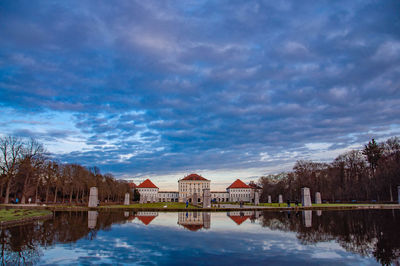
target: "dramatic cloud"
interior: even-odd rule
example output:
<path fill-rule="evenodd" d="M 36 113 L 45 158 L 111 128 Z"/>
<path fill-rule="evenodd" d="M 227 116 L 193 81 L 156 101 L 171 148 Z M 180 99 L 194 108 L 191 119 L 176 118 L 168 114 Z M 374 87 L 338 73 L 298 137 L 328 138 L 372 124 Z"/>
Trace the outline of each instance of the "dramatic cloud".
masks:
<path fill-rule="evenodd" d="M 43 140 L 60 160 L 100 166 L 103 171 L 111 171 L 119 176 L 157 175 L 196 170 L 219 170 L 235 173 L 234 169 L 259 168 L 261 175 L 280 165 L 284 168 L 300 158 L 328 160 L 347 148 L 356 147 L 372 137 L 382 138 L 400 133 L 400 21 L 398 1 L 363 1 L 322 1 L 310 3 L 299 1 L 144 1 L 92 1 L 44 2 L 6 1 L 0 4 L 0 106 L 2 110 L 0 127 L 3 134 L 31 135 Z"/>

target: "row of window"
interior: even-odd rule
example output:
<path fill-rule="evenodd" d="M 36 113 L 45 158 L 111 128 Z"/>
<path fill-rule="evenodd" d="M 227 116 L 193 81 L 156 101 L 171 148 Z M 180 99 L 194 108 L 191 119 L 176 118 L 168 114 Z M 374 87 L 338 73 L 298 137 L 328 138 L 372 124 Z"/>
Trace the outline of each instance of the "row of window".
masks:
<path fill-rule="evenodd" d="M 140 188 L 139 191 L 155 192 L 157 192 L 157 189 L 149 188 Z"/>
<path fill-rule="evenodd" d="M 233 194 L 231 195 L 233 198 L 237 197 L 235 198 L 240 197 L 250 197 L 250 194 Z"/>
<path fill-rule="evenodd" d="M 193 192 L 191 191 L 196 192 L 196 190 L 194 187 L 193 191 L 190 187 L 189 189 L 182 189 L 181 192 Z M 200 192 L 202 190 L 199 188 L 198 187 L 197 192 Z"/>
<path fill-rule="evenodd" d="M 184 189 L 191 188 L 193 185 L 193 187 L 204 188 L 209 188 L 210 183 L 191 183 L 187 184 L 183 183 L 180 183 L 179 186 L 180 189 Z"/>
<path fill-rule="evenodd" d="M 160 197 L 176 197 L 179 195 L 175 194 L 171 194 L 173 193 L 167 194 L 163 193 L 159 193 Z"/>

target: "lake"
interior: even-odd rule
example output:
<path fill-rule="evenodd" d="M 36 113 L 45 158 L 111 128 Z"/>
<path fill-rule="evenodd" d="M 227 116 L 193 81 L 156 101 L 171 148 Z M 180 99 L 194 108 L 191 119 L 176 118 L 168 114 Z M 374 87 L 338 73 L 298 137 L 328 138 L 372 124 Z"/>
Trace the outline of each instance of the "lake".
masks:
<path fill-rule="evenodd" d="M 275 212 L 269 211 L 201 212 L 129 212 L 123 211 L 55 212 L 52 219 L 1 229 L 2 257 L 2 264 L 38 264 L 42 265 L 65 264 L 88 264 L 193 265 L 248 265 L 258 263 L 272 265 L 331 265 L 344 264 L 359 265 L 394 264 L 400 262 L 400 210 L 350 210 L 346 211 L 325 211 Z"/>

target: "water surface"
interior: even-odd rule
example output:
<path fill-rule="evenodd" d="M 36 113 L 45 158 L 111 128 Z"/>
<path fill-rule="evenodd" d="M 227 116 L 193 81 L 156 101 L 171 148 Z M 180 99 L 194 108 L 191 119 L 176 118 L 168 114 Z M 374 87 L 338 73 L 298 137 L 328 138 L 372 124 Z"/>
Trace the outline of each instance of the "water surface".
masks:
<path fill-rule="evenodd" d="M 198 265 L 221 264 L 241 265 L 257 263 L 273 265 L 328 265 L 347 264 L 368 265 L 398 263 L 400 255 L 400 210 L 355 210 L 349 211 L 256 212 L 252 211 L 241 211 L 224 213 L 188 212 L 173 213 L 109 211 L 99 212 L 56 212 L 53 218 L 46 221 L 1 229 L 2 262 L 6 264 L 139 264 L 153 265 L 158 264 Z"/>

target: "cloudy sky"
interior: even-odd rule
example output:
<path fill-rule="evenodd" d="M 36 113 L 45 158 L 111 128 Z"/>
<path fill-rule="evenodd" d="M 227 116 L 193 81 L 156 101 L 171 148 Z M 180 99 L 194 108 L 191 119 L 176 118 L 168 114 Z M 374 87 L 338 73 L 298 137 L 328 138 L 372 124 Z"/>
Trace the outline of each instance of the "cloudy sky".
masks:
<path fill-rule="evenodd" d="M 221 188 L 238 177 L 246 181 L 263 174 L 289 170 L 297 159 L 331 160 L 340 153 L 363 145 L 371 138 L 383 139 L 400 134 L 400 1 L 386 1 L 276 1 L 224 0 L 214 1 L 25 1 L 7 0 L 0 3 L 0 135 L 34 136 L 44 143 L 53 156 L 64 162 L 74 162 L 89 166 L 97 165 L 104 172 L 111 172 L 117 177 L 142 179 L 149 176 L 161 187 L 176 188 L 176 180 L 186 173 L 197 172 L 212 180 L 215 188 Z"/>

